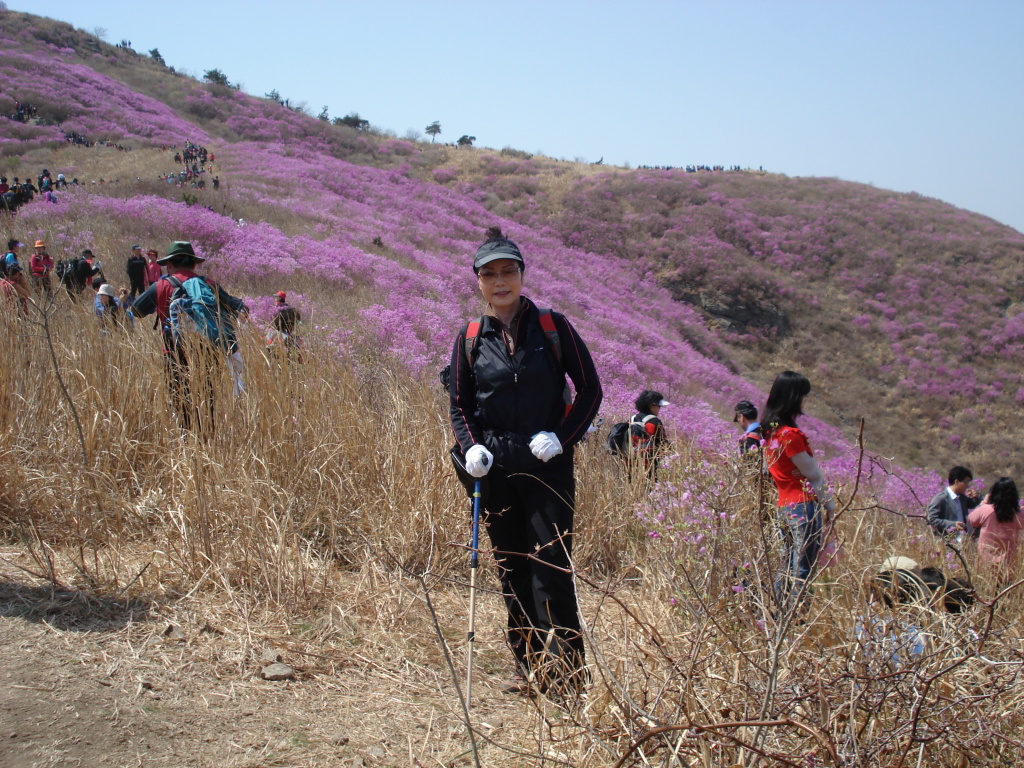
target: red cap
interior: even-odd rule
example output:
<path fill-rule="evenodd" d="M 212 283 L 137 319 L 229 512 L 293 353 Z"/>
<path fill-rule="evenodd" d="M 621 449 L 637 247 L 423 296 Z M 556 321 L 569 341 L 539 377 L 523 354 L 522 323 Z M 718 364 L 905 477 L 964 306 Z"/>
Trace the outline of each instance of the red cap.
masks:
<path fill-rule="evenodd" d="M 277 292 L 276 296 L 281 299 L 286 299 L 286 292 L 282 291 L 278 291 L 280 292 Z"/>

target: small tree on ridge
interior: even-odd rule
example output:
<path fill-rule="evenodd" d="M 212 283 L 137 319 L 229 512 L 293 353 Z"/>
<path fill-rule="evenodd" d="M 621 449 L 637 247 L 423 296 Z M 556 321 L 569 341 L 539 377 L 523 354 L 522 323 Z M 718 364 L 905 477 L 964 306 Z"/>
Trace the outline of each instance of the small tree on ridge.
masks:
<path fill-rule="evenodd" d="M 437 135 L 441 134 L 442 130 L 439 121 L 434 121 L 426 127 L 425 132 L 432 137 L 432 143 L 433 143 Z"/>
<path fill-rule="evenodd" d="M 230 86 L 228 76 L 219 69 L 213 69 L 205 72 L 203 78 L 206 81 L 212 84 L 226 86 Z"/>

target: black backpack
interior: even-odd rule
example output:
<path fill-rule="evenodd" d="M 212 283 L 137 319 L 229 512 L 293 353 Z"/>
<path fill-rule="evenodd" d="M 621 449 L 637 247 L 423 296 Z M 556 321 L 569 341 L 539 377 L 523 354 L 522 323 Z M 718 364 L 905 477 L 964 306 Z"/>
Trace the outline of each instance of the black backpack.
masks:
<path fill-rule="evenodd" d="M 646 423 L 652 419 L 654 415 L 646 415 L 637 420 L 638 413 L 627 422 L 620 422 L 613 425 L 609 432 L 606 443 L 608 451 L 611 455 L 625 457 L 629 455 L 631 449 L 635 452 L 647 446 L 651 439 L 645 428 Z"/>
<path fill-rule="evenodd" d="M 606 446 L 609 454 L 616 456 L 626 456 L 628 452 L 630 440 L 630 424 L 627 422 L 620 422 L 613 425 L 610 430 L 606 442 Z"/>
<path fill-rule="evenodd" d="M 65 284 L 71 281 L 77 259 L 59 259 L 55 268 L 55 273 L 60 283 Z"/>

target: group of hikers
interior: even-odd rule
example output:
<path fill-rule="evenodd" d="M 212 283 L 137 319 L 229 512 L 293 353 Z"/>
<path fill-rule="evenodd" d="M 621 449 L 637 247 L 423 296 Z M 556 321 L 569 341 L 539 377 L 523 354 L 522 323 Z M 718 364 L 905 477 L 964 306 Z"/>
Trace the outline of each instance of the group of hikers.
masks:
<path fill-rule="evenodd" d="M 56 202 L 56 198 L 53 194 L 55 190 L 68 187 L 68 183 L 63 173 L 58 174 L 56 181 L 47 169 L 43 169 L 34 183 L 30 176 L 25 176 L 23 180 L 13 176 L 9 183 L 7 176 L 0 176 L 0 208 L 12 212 L 16 211 L 20 206 L 34 199 L 37 194 L 41 194 L 52 202 Z"/>
<path fill-rule="evenodd" d="M 682 169 L 687 173 L 710 172 L 720 173 L 725 171 L 734 172 L 740 172 L 744 170 L 740 165 L 732 165 L 727 168 L 722 165 L 691 164 L 686 166 Z M 647 165 L 639 165 L 637 169 L 646 170 L 679 170 L 678 166 L 662 165 L 651 166 Z M 760 166 L 758 170 L 763 173 L 763 166 Z"/>
<path fill-rule="evenodd" d="M 10 119 L 18 122 L 25 123 L 37 117 L 38 113 L 37 107 L 31 103 L 15 100 L 13 109 L 9 116 Z"/>
<path fill-rule="evenodd" d="M 214 166 L 215 154 L 205 147 L 194 143 L 190 141 L 186 141 L 184 149 L 175 151 L 174 163 L 184 165 L 183 170 L 168 174 L 162 174 L 157 177 L 168 183 L 175 183 L 181 186 L 187 183 L 194 188 L 205 189 L 206 181 L 202 176 L 210 174 L 213 189 L 220 189 L 220 177 L 212 175 Z"/>
<path fill-rule="evenodd" d="M 226 361 L 236 396 L 242 392 L 242 361 L 236 337 L 235 319 L 249 312 L 242 300 L 227 293 L 211 279 L 197 274 L 194 269 L 205 260 L 186 240 L 172 243 L 165 256 L 150 248 L 144 256 L 141 244 L 133 245 L 125 266 L 129 287 L 118 290 L 106 280 L 101 263 L 88 248 L 77 258 L 54 263 L 43 240 L 36 240 L 29 262 L 28 279 L 19 254 L 23 244 L 12 237 L 0 266 L 0 303 L 20 307 L 20 313 L 27 316 L 30 299 L 45 304 L 54 300 L 58 285 L 63 287 L 71 300 L 76 303 L 91 288 L 94 311 L 105 329 L 134 327 L 134 319 L 156 313 L 160 329 L 171 400 L 183 428 L 208 433 L 212 428 L 213 406 L 212 373 L 222 356 Z M 275 312 L 266 336 L 267 346 L 278 346 L 289 359 L 300 349 L 301 313 L 287 303 L 287 294 L 281 290 L 275 297 Z M 199 392 L 193 392 L 189 361 L 208 369 Z"/>
<path fill-rule="evenodd" d="M 805 435 L 796 425 L 796 417 L 802 414 L 803 399 L 811 392 L 810 382 L 803 375 L 787 370 L 777 377 L 770 391 L 763 420 L 758 421 L 758 409 L 748 400 L 741 401 L 735 406 L 734 420 L 743 430 L 739 439 L 739 453 L 745 457 L 760 455 L 775 484 L 791 572 L 797 584 L 807 579 L 818 561 L 820 549 L 829 541 L 835 501 L 827 486 Z M 979 561 L 1004 581 L 1018 571 L 1021 561 L 1021 540 L 1024 535 L 1024 523 L 1017 486 L 1011 477 L 999 477 L 983 499 L 970 485 L 974 477 L 970 469 L 957 465 L 948 470 L 948 487 L 929 501 L 923 516 L 933 532 L 945 543 L 960 549 L 970 538 L 976 540 Z"/>
<path fill-rule="evenodd" d="M 514 671 L 506 692 L 575 691 L 586 681 L 584 650 L 571 565 L 575 500 L 573 449 L 585 438 L 603 400 L 602 386 L 585 342 L 564 315 L 538 307 L 522 294 L 526 259 L 516 244 L 493 227 L 474 255 L 473 270 L 485 307 L 483 315 L 467 324 L 455 339 L 447 372 L 450 415 L 455 441 L 451 454 L 456 473 L 471 498 L 478 498 L 498 569 L 507 610 L 507 639 L 514 658 Z M 770 602 L 776 615 L 796 615 L 807 603 L 809 588 L 834 525 L 837 506 L 805 433 L 797 426 L 812 385 L 804 374 L 785 370 L 774 379 L 760 420 L 757 407 L 748 399 L 737 403 L 733 419 L 740 426 L 739 452 L 773 482 L 784 565 Z M 929 505 L 927 519 L 941 537 L 977 532 L 979 559 L 1007 574 L 1019 568 L 1023 518 L 1015 485 L 1009 477 L 997 479 L 980 507 L 967 490 L 972 474 L 960 466 L 950 471 L 950 486 Z M 608 450 L 627 458 L 627 468 L 640 471 L 644 481 L 656 482 L 658 463 L 668 444 L 659 411 L 670 403 L 656 390 L 644 390 L 635 402 L 636 414 L 609 431 Z M 955 611 L 965 604 L 964 588 L 934 569 L 922 568 L 905 557 L 882 565 L 875 584 L 886 603 L 903 602 L 908 594 L 926 594 Z M 571 380 L 576 396 L 567 399 L 566 376 Z M 920 591 L 901 589 L 909 582 L 922 586 Z"/>
<path fill-rule="evenodd" d="M 574 450 L 591 432 L 604 397 L 601 382 L 586 343 L 566 316 L 535 304 L 523 294 L 526 258 L 517 245 L 494 226 L 473 255 L 472 269 L 484 306 L 483 315 L 466 323 L 455 337 L 445 375 L 454 445 L 450 453 L 455 472 L 470 498 L 478 500 L 480 519 L 493 548 L 507 614 L 507 640 L 515 663 L 507 693 L 573 693 L 587 684 L 585 654 L 572 566 L 575 502 Z M 183 429 L 200 432 L 212 428 L 214 399 L 209 376 L 196 378 L 189 369 L 228 365 L 237 395 L 242 390 L 241 362 L 234 321 L 248 312 L 244 302 L 195 270 L 205 260 L 188 241 L 175 241 L 163 256 L 134 245 L 125 267 L 130 287 L 118 293 L 100 276 L 97 313 L 124 311 L 135 317 L 158 316 L 170 397 Z M 752 401 L 743 399 L 735 407 L 740 456 L 757 458 L 758 473 L 773 480 L 785 565 L 771 602 L 779 612 L 796 612 L 804 603 L 836 514 L 836 504 L 805 433 L 796 425 L 812 386 L 804 374 L 785 370 L 774 379 L 761 419 Z M 969 488 L 971 472 L 958 466 L 949 472 L 949 487 L 929 504 L 926 520 L 941 537 L 977 535 L 979 557 L 1002 568 L 1017 567 L 1023 525 L 1015 483 L 1000 477 L 982 503 Z M 670 403 L 657 390 L 645 390 L 635 399 L 636 414 L 610 431 L 609 450 L 629 458 L 626 466 L 647 482 L 657 482 L 658 465 L 669 444 L 660 413 Z M 290 354 L 298 348 L 299 315 L 282 291 L 275 295 L 276 311 L 266 340 Z M 35 291 L 44 297 L 54 287 L 46 281 L 54 268 L 42 241 L 37 241 L 30 265 Z M 75 292 L 102 274 L 102 267 L 87 250 L 79 260 L 86 265 L 75 279 Z M 5 284 L 21 273 L 17 241 L 11 239 L 5 263 Z M 888 578 L 895 584 L 904 572 L 896 565 Z"/>

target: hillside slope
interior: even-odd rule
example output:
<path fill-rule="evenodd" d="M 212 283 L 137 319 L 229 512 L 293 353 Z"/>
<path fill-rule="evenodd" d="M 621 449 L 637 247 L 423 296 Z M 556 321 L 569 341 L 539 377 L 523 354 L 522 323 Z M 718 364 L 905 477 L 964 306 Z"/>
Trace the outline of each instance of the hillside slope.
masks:
<path fill-rule="evenodd" d="M 0 641 L 1 764 L 151 762 L 234 768 L 405 764 L 536 766 L 811 764 L 1007 765 L 1016 760 L 1022 724 L 1021 589 L 1007 589 L 972 545 L 935 538 L 919 513 L 943 479 L 903 469 L 879 455 L 878 413 L 870 414 L 865 453 L 855 443 L 857 405 L 843 422 L 828 406 L 844 396 L 845 376 L 877 342 L 853 337 L 869 302 L 884 302 L 874 276 L 891 265 L 853 253 L 873 239 L 870 218 L 910 243 L 921 200 L 894 198 L 909 220 L 884 212 L 882 193 L 834 182 L 746 174 L 700 175 L 582 166 L 517 152 L 449 148 L 324 123 L 226 87 L 202 84 L 56 22 L 0 12 L 0 174 L 34 177 L 44 168 L 80 183 L 0 216 L 6 236 L 43 241 L 57 260 L 91 247 L 119 287 L 131 243 L 165 250 L 170 239 L 189 238 L 208 259 L 203 267 L 253 309 L 238 325 L 245 389 L 238 393 L 225 365 L 191 366 L 209 413 L 205 428 L 185 428 L 168 395 L 166 362 L 152 321 L 107 323 L 61 292 L 0 312 Z M 485 227 L 499 223 L 524 249 L 526 294 L 567 314 L 592 349 L 606 389 L 605 426 L 627 414 L 637 389 L 654 385 L 667 393 L 671 446 L 652 485 L 591 438 L 577 446 L 572 558 L 590 677 L 585 695 L 509 696 L 505 611 L 489 545 L 481 542 L 479 582 L 470 577 L 470 504 L 450 468 L 448 402 L 436 379 L 460 324 L 481 311 L 469 263 Z M 739 398 L 759 399 L 775 367 L 806 369 L 817 386 L 802 420 L 839 503 L 827 548 L 798 607 L 777 591 L 788 560 L 762 473 L 736 455 L 731 408 Z M 951 593 L 906 606 L 873 575 L 894 554 L 968 581 L 973 607 Z M 267 344 L 264 336 L 278 289 L 304 314 L 300 353 Z M 212 153 L 200 186 L 178 182 L 184 141 L 202 142 Z M 889 278 L 928 288 L 929 266 L 906 253 Z M 978 268 L 1009 269 L 1017 242 L 1010 233 L 1005 251 L 978 250 Z M 9 119 L 15 100 L 36 110 L 27 123 Z M 904 353 L 913 361 L 934 347 L 923 337 Z M 472 709 L 459 703 L 473 664 Z M 974 372 L 984 382 L 989 356 L 979 349 Z M 904 323 L 897 301 L 879 309 Z"/>
<path fill-rule="evenodd" d="M 38 233 L 80 240 L 76 226 L 102 237 L 105 221 L 130 209 L 136 232 L 121 238 L 189 236 L 213 254 L 221 273 L 262 286 L 268 280 L 312 278 L 310 301 L 320 285 L 337 285 L 358 296 L 349 311 L 366 310 L 360 322 L 417 371 L 429 373 L 445 355 L 454 320 L 478 311 L 461 268 L 484 227 L 498 219 L 528 252 L 527 292 L 576 316 L 608 372 L 610 416 L 626 413 L 633 392 L 647 385 L 665 388 L 685 407 L 673 415 L 679 429 L 701 443 L 725 444 L 730 428 L 717 420 L 740 396 L 760 400 L 776 371 L 789 367 L 808 372 L 820 397 L 817 415 L 846 433 L 814 425 L 834 458 L 846 453 L 863 416 L 869 448 L 916 466 L 940 467 L 959 457 L 985 472 L 1014 472 L 1024 447 L 1009 418 L 1020 396 L 1024 289 L 1013 272 L 1024 250 L 1024 235 L 934 201 L 832 180 L 802 179 L 742 172 L 721 174 L 612 169 L 563 163 L 529 155 L 422 145 L 324 123 L 226 87 L 194 82 L 145 57 L 113 47 L 58 22 L 8 12 L 3 19 L 1 110 L 9 111 L 15 99 L 36 104 L 49 126 L 2 121 L 7 170 L 16 173 L 18 155 L 72 174 L 93 166 L 93 177 L 111 176 L 59 143 L 63 130 L 133 145 L 135 181 L 122 180 L 117 191 L 91 189 L 53 210 L 37 204 L 24 210 L 20 221 Z M 173 169 L 166 156 L 144 154 L 189 139 L 214 147 L 225 187 L 183 212 L 181 191 L 154 178 Z M 396 279 L 416 287 L 413 301 L 396 300 Z M 111 252 L 124 248 L 112 230 L 96 244 Z M 264 223 L 240 230 L 235 220 Z M 416 335 L 402 331 L 416 317 Z"/>

